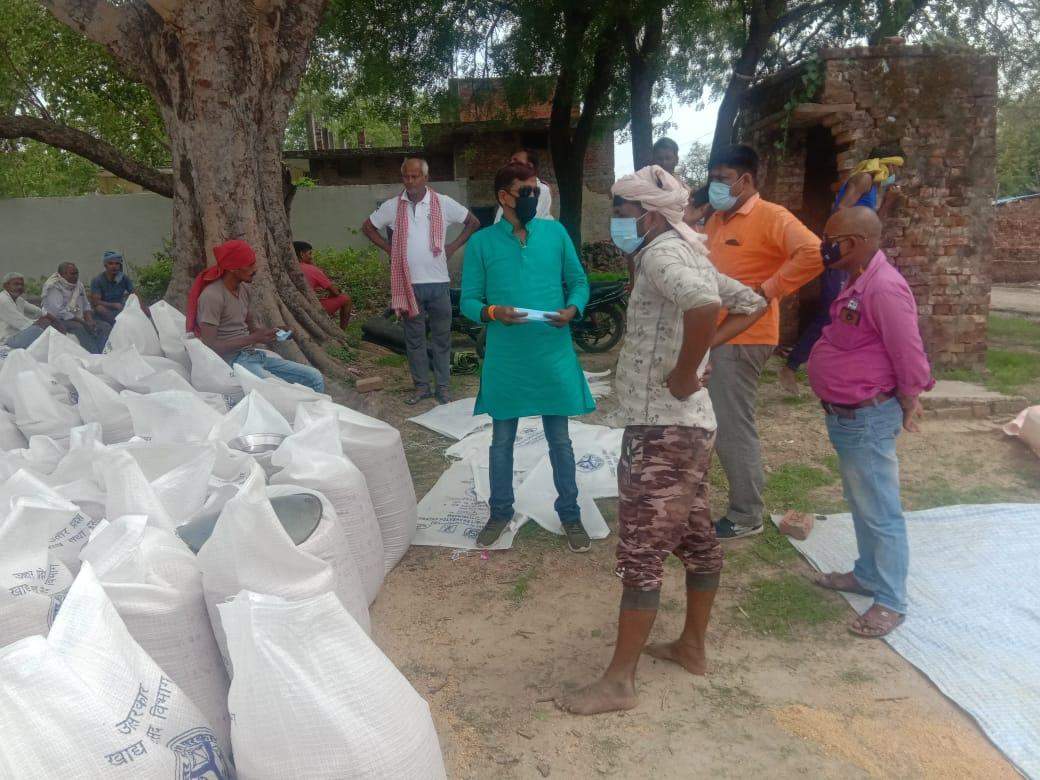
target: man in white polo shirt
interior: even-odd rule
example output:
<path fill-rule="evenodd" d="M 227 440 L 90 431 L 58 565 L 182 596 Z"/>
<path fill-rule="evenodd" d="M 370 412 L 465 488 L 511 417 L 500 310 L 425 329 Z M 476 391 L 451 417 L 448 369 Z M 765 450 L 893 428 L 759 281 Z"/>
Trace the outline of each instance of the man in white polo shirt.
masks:
<path fill-rule="evenodd" d="M 412 405 L 435 396 L 439 403 L 449 403 L 451 324 L 450 278 L 446 262 L 481 225 L 468 209 L 446 195 L 440 194 L 428 187 L 429 169 L 426 160 L 410 158 L 404 161 L 401 169 L 404 188 L 401 194 L 382 203 L 363 224 L 362 231 L 370 241 L 391 257 L 392 306 L 404 322 L 407 358 L 417 392 L 405 402 Z M 427 351 L 426 325 L 429 323 L 436 390 L 430 391 L 430 359 Z M 446 231 L 450 224 L 463 224 L 463 230 L 453 242 L 446 243 Z M 388 227 L 393 230 L 391 244 L 379 231 Z"/>

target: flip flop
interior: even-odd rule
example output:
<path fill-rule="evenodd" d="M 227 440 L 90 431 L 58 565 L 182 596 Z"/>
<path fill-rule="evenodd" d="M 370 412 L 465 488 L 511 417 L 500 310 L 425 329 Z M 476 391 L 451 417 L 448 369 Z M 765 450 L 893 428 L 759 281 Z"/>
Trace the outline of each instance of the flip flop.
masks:
<path fill-rule="evenodd" d="M 864 638 L 882 638 L 899 626 L 905 621 L 905 616 L 875 603 L 869 610 L 852 622 L 849 626 L 849 632 Z"/>
<path fill-rule="evenodd" d="M 812 580 L 814 584 L 822 588 L 835 591 L 851 593 L 871 597 L 875 595 L 874 592 L 860 586 L 851 572 L 844 573 L 834 572 L 819 575 Z M 843 587 L 838 578 L 850 577 L 856 584 L 855 587 Z"/>

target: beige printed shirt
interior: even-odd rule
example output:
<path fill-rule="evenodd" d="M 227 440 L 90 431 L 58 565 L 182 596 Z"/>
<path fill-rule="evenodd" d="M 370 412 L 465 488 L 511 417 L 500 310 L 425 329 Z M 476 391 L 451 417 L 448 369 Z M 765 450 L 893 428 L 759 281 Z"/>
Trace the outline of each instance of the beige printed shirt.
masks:
<path fill-rule="evenodd" d="M 678 358 L 683 338 L 683 316 L 687 310 L 717 303 L 733 314 L 753 314 L 766 307 L 766 301 L 748 287 L 718 272 L 712 264 L 704 244 L 692 245 L 670 230 L 656 238 L 635 255 L 635 281 L 628 305 L 626 331 L 615 374 L 615 391 L 620 406 L 615 423 L 623 425 L 681 426 L 715 430 L 716 421 L 707 390 L 703 388 L 683 402 L 672 396 L 665 383 Z M 708 359 L 706 354 L 699 371 L 703 371 Z"/>

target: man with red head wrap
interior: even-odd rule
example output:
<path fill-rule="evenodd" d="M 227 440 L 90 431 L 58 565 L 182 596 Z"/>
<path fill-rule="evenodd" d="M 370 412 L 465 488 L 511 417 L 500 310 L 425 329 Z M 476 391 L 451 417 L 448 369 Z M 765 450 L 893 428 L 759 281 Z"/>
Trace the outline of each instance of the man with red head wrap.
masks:
<path fill-rule="evenodd" d="M 308 386 L 318 392 L 324 392 L 324 381 L 318 369 L 281 358 L 256 346 L 276 341 L 277 329 L 261 328 L 255 322 L 250 304 L 250 282 L 256 272 L 256 255 L 246 241 L 232 240 L 213 248 L 216 263 L 197 276 L 188 295 L 186 325 L 188 332 L 193 333 L 230 364 L 240 366 L 260 377 L 273 375 L 286 381 Z"/>

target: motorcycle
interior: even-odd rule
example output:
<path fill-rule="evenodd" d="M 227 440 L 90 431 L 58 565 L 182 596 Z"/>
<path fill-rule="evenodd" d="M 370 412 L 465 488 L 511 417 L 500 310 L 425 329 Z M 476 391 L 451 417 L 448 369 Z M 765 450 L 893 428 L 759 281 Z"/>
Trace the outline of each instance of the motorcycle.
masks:
<path fill-rule="evenodd" d="M 570 326 L 573 340 L 581 350 L 591 353 L 602 353 L 610 351 L 618 344 L 624 332 L 625 322 L 625 308 L 627 304 L 626 280 L 602 282 L 591 282 L 590 287 L 590 297 L 583 316 L 571 322 Z M 392 310 L 387 309 L 382 316 L 373 318 L 365 322 L 362 329 L 365 339 L 404 353 L 404 338 L 403 327 L 394 317 Z M 452 311 L 452 331 L 467 337 L 473 342 L 477 355 L 483 360 L 486 343 L 486 327 L 462 316 L 460 309 L 461 290 L 453 287 L 450 291 Z"/>

